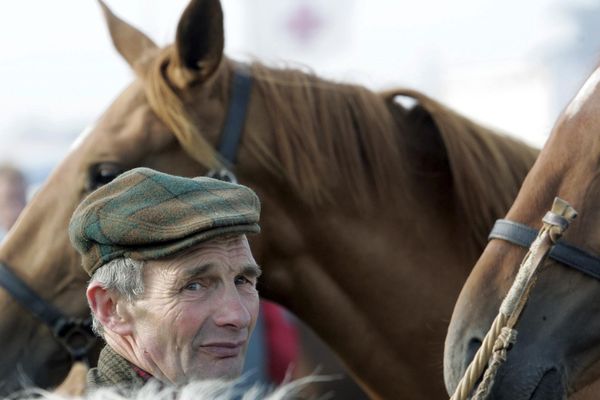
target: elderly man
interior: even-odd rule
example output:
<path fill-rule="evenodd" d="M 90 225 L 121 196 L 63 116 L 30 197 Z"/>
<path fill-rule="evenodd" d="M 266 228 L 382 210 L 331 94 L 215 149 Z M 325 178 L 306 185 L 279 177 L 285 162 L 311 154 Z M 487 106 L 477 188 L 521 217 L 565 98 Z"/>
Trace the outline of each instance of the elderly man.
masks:
<path fill-rule="evenodd" d="M 74 212 L 69 229 L 71 241 L 83 258 L 83 267 L 91 277 L 87 290 L 87 297 L 94 320 L 94 328 L 107 344 L 101 353 L 97 368 L 90 370 L 88 381 L 91 387 L 106 386 L 137 387 L 152 377 L 164 383 L 180 384 L 199 379 L 236 378 L 242 371 L 248 341 L 257 319 L 259 304 L 256 282 L 261 270 L 253 259 L 245 234 L 258 232 L 260 204 L 256 195 L 246 187 L 203 177 L 191 179 L 173 176 L 145 168 L 138 168 L 127 172 L 90 194 Z"/>

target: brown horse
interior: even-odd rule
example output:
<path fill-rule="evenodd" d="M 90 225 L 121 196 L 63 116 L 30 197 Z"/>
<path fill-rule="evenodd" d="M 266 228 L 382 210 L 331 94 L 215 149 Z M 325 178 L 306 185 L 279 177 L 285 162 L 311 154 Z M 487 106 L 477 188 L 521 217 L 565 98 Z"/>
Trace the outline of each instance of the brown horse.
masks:
<path fill-rule="evenodd" d="M 373 398 L 431 399 L 444 397 L 441 363 L 443 340 L 454 300 L 484 244 L 486 234 L 494 219 L 506 212 L 538 151 L 485 129 L 417 92 L 399 90 L 376 94 L 360 86 L 330 82 L 300 71 L 270 69 L 258 63 L 242 66 L 223 56 L 223 21 L 219 1 L 192 1 L 180 19 L 175 45 L 160 49 L 143 34 L 104 9 L 115 46 L 136 72 L 137 79 L 120 95 L 86 135 L 82 136 L 35 196 L 0 249 L 0 260 L 8 264 L 41 296 L 69 315 L 85 316 L 88 311 L 84 298 L 85 275 L 67 239 L 66 227 L 72 211 L 87 193 L 128 169 L 141 165 L 184 176 L 199 176 L 223 163 L 214 149 L 224 123 L 234 72 L 242 68 L 253 77 L 253 85 L 235 170 L 240 181 L 256 190 L 263 202 L 262 232 L 251 245 L 264 271 L 260 294 L 287 307 L 308 324 L 337 354 Z M 0 328 L 0 376 L 7 377 L 17 363 L 34 374 L 36 383 L 48 385 L 65 376 L 68 358 L 46 330 L 2 290 Z M 393 100 L 398 95 L 413 97 L 418 104 L 409 110 Z"/>
<path fill-rule="evenodd" d="M 600 306 L 600 286 L 598 280 L 598 259 L 595 263 L 595 277 L 570 267 L 565 263 L 548 259 L 540 273 L 527 305 L 516 327 L 518 331 L 517 342 L 509 353 L 507 362 L 500 370 L 493 389 L 493 399 L 562 399 L 567 397 L 581 399 L 597 399 L 600 384 L 600 320 L 596 314 Z M 600 254 L 600 181 L 598 177 L 598 161 L 600 157 L 600 69 L 597 69 L 558 120 L 552 133 L 507 215 L 507 219 L 539 229 L 545 212 L 550 209 L 554 196 L 565 198 L 579 213 L 579 219 L 572 223 L 563 240 L 591 254 Z M 511 284 L 520 261 L 526 250 L 502 240 L 494 240 L 489 243 L 465 284 L 455 308 L 446 341 L 445 358 L 445 376 L 448 389 L 453 390 L 497 312 L 499 305 Z M 575 258 L 569 257 L 566 261 L 573 262 Z"/>

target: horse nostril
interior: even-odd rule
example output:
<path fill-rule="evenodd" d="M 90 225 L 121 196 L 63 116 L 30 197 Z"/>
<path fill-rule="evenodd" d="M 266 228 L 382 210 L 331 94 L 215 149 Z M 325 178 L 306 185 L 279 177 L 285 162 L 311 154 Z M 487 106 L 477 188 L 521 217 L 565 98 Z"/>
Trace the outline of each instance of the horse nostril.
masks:
<path fill-rule="evenodd" d="M 467 348 L 467 355 L 466 353 L 467 361 L 467 365 L 472 361 L 475 356 L 476 353 L 480 347 L 482 343 L 482 341 L 478 338 L 471 338 L 468 343 Z"/>

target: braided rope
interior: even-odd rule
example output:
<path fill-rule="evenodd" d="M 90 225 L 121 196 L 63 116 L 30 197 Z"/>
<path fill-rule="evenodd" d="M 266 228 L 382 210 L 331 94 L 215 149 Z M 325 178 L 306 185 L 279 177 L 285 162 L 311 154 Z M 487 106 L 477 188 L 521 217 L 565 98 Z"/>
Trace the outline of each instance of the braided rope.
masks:
<path fill-rule="evenodd" d="M 466 399 L 477 381 L 483 372 L 492 354 L 495 342 L 502 329 L 506 324 L 508 320 L 507 316 L 501 313 L 499 313 L 493 322 L 491 327 L 485 337 L 482 344 L 478 350 L 474 358 L 469 365 L 458 385 L 451 399 L 452 400 L 462 400 Z"/>
<path fill-rule="evenodd" d="M 517 331 L 508 327 L 503 327 L 501 332 L 494 345 L 492 358 L 481 382 L 478 387 L 473 399 L 474 400 L 483 400 L 487 398 L 494 383 L 496 374 L 499 368 L 506 360 L 508 351 L 513 344 L 516 343 Z"/>
<path fill-rule="evenodd" d="M 473 360 L 469 365 L 450 400 L 466 400 L 487 366 L 488 368 L 472 399 L 483 400 L 488 396 L 495 380 L 496 374 L 499 368 L 506 360 L 507 352 L 512 344 L 516 343 L 517 332 L 514 328 L 529 296 L 531 290 L 536 280 L 536 273 L 554 244 L 561 236 L 577 214 L 569 204 L 559 198 L 555 198 L 551 213 L 552 218 L 548 218 L 548 213 L 543 219 L 544 225 L 529 250 L 522 262 L 514 282 L 502 303 L 498 313 L 484 339 Z"/>

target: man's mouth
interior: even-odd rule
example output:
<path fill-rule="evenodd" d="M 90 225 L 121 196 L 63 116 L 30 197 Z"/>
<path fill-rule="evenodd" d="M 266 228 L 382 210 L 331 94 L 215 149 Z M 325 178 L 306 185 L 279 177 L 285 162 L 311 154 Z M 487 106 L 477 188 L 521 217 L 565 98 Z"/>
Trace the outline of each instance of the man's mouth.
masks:
<path fill-rule="evenodd" d="M 219 358 L 226 358 L 235 357 L 239 355 L 244 347 L 245 341 L 241 341 L 237 342 L 217 342 L 206 344 L 200 346 L 200 350 L 214 357 Z"/>

